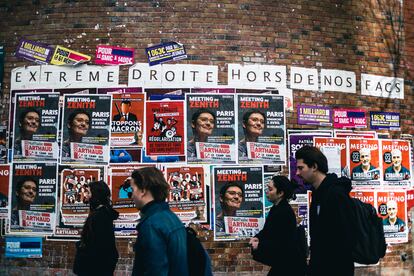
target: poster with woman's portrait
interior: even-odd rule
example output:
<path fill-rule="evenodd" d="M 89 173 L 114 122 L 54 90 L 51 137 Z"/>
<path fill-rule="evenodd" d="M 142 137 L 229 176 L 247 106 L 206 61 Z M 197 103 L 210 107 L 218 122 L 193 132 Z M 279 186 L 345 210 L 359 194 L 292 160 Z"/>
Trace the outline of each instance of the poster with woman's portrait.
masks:
<path fill-rule="evenodd" d="M 103 165 L 107 165 L 109 161 L 109 148 L 110 130 L 111 108 L 111 95 L 81 95 L 74 94 L 70 95 L 64 95 L 64 101 L 62 127 L 61 154 L 61 163 L 66 164 L 84 164 L 88 165 L 92 164 Z"/>
<path fill-rule="evenodd" d="M 267 94 L 237 94 L 238 125 L 238 163 L 286 164 L 285 119 L 284 96 Z"/>
<path fill-rule="evenodd" d="M 226 163 L 236 163 L 236 152 L 235 111 L 235 98 L 234 94 L 186 94 L 186 114 L 187 118 L 186 141 L 187 163 L 207 163 L 211 164 Z"/>
<path fill-rule="evenodd" d="M 57 167 L 55 163 L 13 163 L 11 172 L 14 177 L 10 177 L 9 196 L 10 207 L 9 218 L 10 222 L 8 232 L 14 235 L 22 235 L 26 234 L 33 235 L 50 235 L 53 231 L 55 224 L 56 196 L 56 192 Z"/>
<path fill-rule="evenodd" d="M 264 223 L 264 202 L 263 167 L 258 165 L 250 167 L 239 166 L 237 167 L 213 167 L 213 193 L 214 223 L 214 240 L 228 240 L 252 237 L 260 231 Z"/>
<path fill-rule="evenodd" d="M 14 124 L 13 153 L 13 161 L 57 161 L 58 157 L 58 144 L 57 140 L 58 134 L 59 112 L 59 93 L 37 93 L 23 94 L 17 93 L 15 98 L 14 117 Z"/>

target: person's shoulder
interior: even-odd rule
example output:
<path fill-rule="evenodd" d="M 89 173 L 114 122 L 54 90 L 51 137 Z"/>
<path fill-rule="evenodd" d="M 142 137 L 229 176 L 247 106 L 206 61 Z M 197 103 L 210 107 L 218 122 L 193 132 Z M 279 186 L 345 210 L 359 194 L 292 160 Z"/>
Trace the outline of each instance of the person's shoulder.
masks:
<path fill-rule="evenodd" d="M 392 165 L 390 166 L 385 169 L 385 173 L 392 173 L 393 171 L 393 166 Z"/>

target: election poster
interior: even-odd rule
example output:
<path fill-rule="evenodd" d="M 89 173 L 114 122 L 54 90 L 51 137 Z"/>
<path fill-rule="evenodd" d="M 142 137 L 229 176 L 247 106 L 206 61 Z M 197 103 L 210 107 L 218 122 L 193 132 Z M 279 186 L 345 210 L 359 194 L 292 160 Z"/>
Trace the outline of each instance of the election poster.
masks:
<path fill-rule="evenodd" d="M 406 190 L 407 198 L 407 213 L 409 230 L 413 229 L 412 228 L 414 216 L 414 189 L 412 188 L 410 188 Z"/>
<path fill-rule="evenodd" d="M 263 94 L 237 94 L 238 125 L 238 162 L 241 164 L 251 163 L 270 164 L 286 164 L 285 125 L 286 127 L 284 104 L 284 97 L 279 95 Z"/>
<path fill-rule="evenodd" d="M 209 163 L 213 164 L 222 163 L 236 163 L 236 144 L 234 98 L 234 94 L 192 94 L 186 94 L 187 136 L 186 143 L 187 163 Z"/>
<path fill-rule="evenodd" d="M 190 93 L 190 89 L 188 88 L 145 88 L 146 100 L 154 100 L 152 101 L 161 100 L 165 100 L 163 101 L 172 100 L 184 100 L 185 98 L 184 94 Z"/>
<path fill-rule="evenodd" d="M 289 154 L 288 152 L 289 164 L 289 173 L 290 179 L 295 181 L 298 183 L 298 187 L 295 192 L 297 194 L 297 200 L 302 200 L 303 202 L 307 190 L 311 190 L 311 185 L 304 182 L 302 178 L 301 178 L 296 175 L 297 167 L 297 162 L 295 156 L 296 152 L 305 145 L 309 146 L 313 146 L 313 141 L 314 137 L 332 137 L 332 131 L 328 130 L 288 130 L 288 146 Z"/>
<path fill-rule="evenodd" d="M 28 89 L 24 90 L 11 90 L 10 93 L 9 115 L 8 126 L 9 132 L 8 147 L 10 150 L 13 149 L 14 135 L 15 116 L 15 112 L 16 96 L 19 93 L 31 94 L 32 95 L 35 93 L 51 93 L 54 91 L 51 89 Z M 18 120 L 18 118 L 15 119 Z"/>
<path fill-rule="evenodd" d="M 119 220 L 114 222 L 114 233 L 116 238 L 136 238 L 138 233 L 137 228 L 138 221 L 119 221 Z"/>
<path fill-rule="evenodd" d="M 10 223 L 8 233 L 15 235 L 47 235 L 52 233 L 55 225 L 56 196 L 57 192 L 56 189 L 57 185 L 56 181 L 57 177 L 57 168 L 55 163 L 34 163 L 13 163 L 11 172 L 13 176 L 10 180 L 9 197 L 10 206 L 9 219 Z"/>
<path fill-rule="evenodd" d="M 54 49 L 46 44 L 28 40 L 23 38 L 20 41 L 15 53 L 15 56 L 21 58 L 41 64 L 47 64 L 50 62 L 52 54 Z"/>
<path fill-rule="evenodd" d="M 8 202 L 9 188 L 10 166 L 11 165 L 5 164 L 0 164 L 0 219 L 4 219 L 8 217 L 9 201 Z"/>
<path fill-rule="evenodd" d="M 144 130 L 144 107 L 145 95 L 141 92 L 141 88 L 134 88 L 114 89 L 109 88 L 105 89 L 98 89 L 98 93 L 106 92 L 107 94 L 111 94 L 113 98 L 112 101 L 111 133 L 111 147 L 143 147 L 143 141 L 142 141 Z"/>
<path fill-rule="evenodd" d="M 259 166 L 254 166 L 248 167 L 239 166 L 235 167 L 213 167 L 213 187 L 214 225 L 214 240 L 231 240 L 252 237 L 258 233 L 264 224 L 264 213 L 263 194 L 264 190 L 263 183 L 263 167 Z"/>
<path fill-rule="evenodd" d="M 57 161 L 58 157 L 58 144 L 57 140 L 58 135 L 59 115 L 59 93 L 49 93 L 23 94 L 17 93 L 15 98 L 14 119 L 13 161 Z"/>
<path fill-rule="evenodd" d="M 97 45 L 95 60 L 95 63 L 101 65 L 119 65 L 134 64 L 134 48 L 126 48 L 114 46 L 102 45 Z"/>
<path fill-rule="evenodd" d="M 366 128 L 367 126 L 367 122 L 366 117 L 365 110 L 357 109 L 333 109 L 333 114 L 334 128 Z"/>
<path fill-rule="evenodd" d="M 350 138 L 348 141 L 348 166 L 350 170 L 351 179 L 353 185 L 358 187 L 363 186 L 379 186 L 381 179 L 381 171 L 380 156 L 379 141 L 376 139 L 369 139 Z"/>
<path fill-rule="evenodd" d="M 350 192 L 350 196 L 353 198 L 359 199 L 361 201 L 365 203 L 371 204 L 375 209 L 376 205 L 376 192 L 373 190 L 354 190 Z"/>
<path fill-rule="evenodd" d="M 185 223 L 193 222 L 196 223 L 203 223 L 207 222 L 207 205 L 206 182 L 208 170 L 208 167 L 206 168 L 201 165 L 187 166 L 180 166 L 168 165 L 165 170 L 165 176 L 170 187 L 168 201 L 171 210 Z"/>
<path fill-rule="evenodd" d="M 151 66 L 159 64 L 173 60 L 173 61 L 177 61 L 182 59 L 186 59 L 187 57 L 186 51 L 184 45 L 177 42 L 172 41 L 152 46 L 145 49 L 147 56 L 149 65 Z"/>
<path fill-rule="evenodd" d="M 377 206 L 379 215 L 383 220 L 383 224 L 385 237 L 387 243 L 403 243 L 408 242 L 408 228 L 406 224 L 407 220 L 407 209 L 406 192 L 403 190 L 396 191 L 377 191 Z"/>
<path fill-rule="evenodd" d="M 112 193 L 111 194 L 111 198 L 113 205 L 114 209 L 119 212 L 118 222 L 136 222 L 139 218 L 139 214 L 137 209 L 132 198 L 133 191 L 131 185 L 131 175 L 134 170 L 143 167 L 141 166 L 113 166 L 108 168 L 108 184 L 110 185 Z"/>
<path fill-rule="evenodd" d="M 5 258 L 42 258 L 43 254 L 42 247 L 42 237 L 5 237 Z"/>
<path fill-rule="evenodd" d="M 298 124 L 305 125 L 330 126 L 332 126 L 332 109 L 329 107 L 318 106 L 312 105 L 297 105 Z"/>
<path fill-rule="evenodd" d="M 56 47 L 50 62 L 50 64 L 55 65 L 74 65 L 87 62 L 90 61 L 91 57 L 75 51 L 69 49 L 59 45 Z"/>
<path fill-rule="evenodd" d="M 347 152 L 347 142 L 346 138 L 319 137 L 314 137 L 314 146 L 318 148 L 322 151 L 327 158 L 328 162 L 328 172 L 337 174 L 338 177 L 342 176 L 349 177 L 349 170 L 347 166 L 347 159 L 348 161 Z"/>
<path fill-rule="evenodd" d="M 384 184 L 390 187 L 394 186 L 401 187 L 410 187 L 411 181 L 411 157 L 410 159 L 411 151 L 410 142 L 406 140 L 380 140 L 381 152 L 381 156 L 383 172 L 383 178 Z"/>
<path fill-rule="evenodd" d="M 125 163 L 130 164 L 136 164 L 141 163 L 142 152 L 141 149 L 132 147 L 123 147 L 121 148 L 111 147 L 110 154 L 110 164 L 121 164 Z"/>
<path fill-rule="evenodd" d="M 150 156 L 155 155 L 171 155 L 176 156 L 185 154 L 184 147 L 184 133 L 185 129 L 184 124 L 184 101 L 147 101 L 146 104 L 146 151 L 146 155 Z"/>
<path fill-rule="evenodd" d="M 64 95 L 64 100 L 61 149 L 61 163 L 86 164 L 99 164 L 104 165 L 109 163 L 109 145 L 110 129 L 111 107 L 111 95 L 81 95 L 73 94 L 71 95 Z"/>
<path fill-rule="evenodd" d="M 374 130 L 388 129 L 389 130 L 396 130 L 396 131 L 400 130 L 400 113 L 392 112 L 381 112 L 371 111 L 370 114 L 370 128 Z"/>
<path fill-rule="evenodd" d="M 89 212 L 89 203 L 86 197 L 89 192 L 89 183 L 100 180 L 101 178 L 101 173 L 99 168 L 71 168 L 67 167 L 60 172 L 60 209 L 63 223 L 66 225 L 75 225 L 82 226 Z"/>
<path fill-rule="evenodd" d="M 8 151 L 7 144 L 8 146 L 7 139 L 7 126 L 5 125 L 0 125 L 0 164 L 4 164 L 8 163 Z"/>

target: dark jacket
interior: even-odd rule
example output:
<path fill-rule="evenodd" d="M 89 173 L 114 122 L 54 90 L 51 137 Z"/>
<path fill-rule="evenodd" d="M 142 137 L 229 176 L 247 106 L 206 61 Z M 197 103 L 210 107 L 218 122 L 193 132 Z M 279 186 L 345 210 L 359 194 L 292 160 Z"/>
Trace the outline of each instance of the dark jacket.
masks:
<path fill-rule="evenodd" d="M 152 201 L 144 206 L 141 211 L 141 219 L 137 227 L 138 233 L 138 237 L 135 246 L 135 256 L 132 275 L 145 275 L 164 276 L 169 275 L 173 276 L 177 275 L 184 276 L 188 276 L 187 247 L 187 236 L 183 224 L 175 214 L 170 210 L 167 202 L 160 202 Z"/>
<path fill-rule="evenodd" d="M 113 275 L 119 255 L 116 246 L 113 225 L 113 220 L 117 219 L 119 214 L 111 208 L 103 206 L 99 206 L 94 212 L 90 214 L 84 227 L 89 227 L 88 235 L 76 243 L 77 250 L 73 270 L 78 275 Z"/>
<path fill-rule="evenodd" d="M 253 257 L 254 259 L 272 267 L 268 275 L 304 275 L 305 265 L 305 258 L 300 259 L 299 245 L 296 233 L 296 218 L 293 210 L 287 200 L 282 200 L 278 205 L 274 205 L 271 209 L 266 220 L 264 227 L 256 236 L 259 240 L 259 244 L 257 250 L 252 251 Z"/>
<path fill-rule="evenodd" d="M 311 256 L 309 269 L 310 275 L 354 275 L 354 264 L 352 256 L 352 249 L 355 244 L 355 219 L 352 207 L 352 202 L 349 193 L 352 188 L 350 180 L 343 177 L 339 178 L 334 174 L 328 174 L 319 187 L 312 192 L 312 200 L 310 210 L 310 220 Z"/>

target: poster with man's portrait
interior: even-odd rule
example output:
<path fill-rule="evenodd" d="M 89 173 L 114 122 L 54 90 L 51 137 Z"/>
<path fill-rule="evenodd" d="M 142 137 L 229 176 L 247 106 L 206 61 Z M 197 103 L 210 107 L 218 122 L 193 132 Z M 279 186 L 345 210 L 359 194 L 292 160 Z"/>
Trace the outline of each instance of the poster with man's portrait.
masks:
<path fill-rule="evenodd" d="M 35 93 L 25 94 L 17 93 L 15 98 L 14 119 L 13 154 L 13 161 L 57 161 L 58 157 L 58 145 L 57 141 L 59 117 L 59 93 Z"/>
<path fill-rule="evenodd" d="M 238 162 L 242 164 L 250 163 L 269 164 L 286 164 L 286 155 L 285 132 L 286 125 L 285 118 L 284 96 L 267 94 L 237 94 L 238 125 Z"/>
<path fill-rule="evenodd" d="M 402 190 L 397 190 L 393 191 L 389 190 L 387 191 L 377 191 L 377 208 L 379 215 L 383 221 L 384 232 L 387 243 L 401 243 L 408 242 L 407 212 L 407 200 L 406 191 Z"/>
<path fill-rule="evenodd" d="M 73 94 L 69 95 L 64 95 L 64 101 L 62 127 L 61 152 L 61 163 L 66 164 L 88 164 L 107 165 L 109 161 L 110 117 L 111 119 L 111 95 L 82 95 Z"/>
<path fill-rule="evenodd" d="M 383 172 L 383 176 L 384 184 L 390 186 L 406 187 L 410 187 L 411 181 L 411 157 L 410 159 L 411 151 L 410 142 L 406 140 L 387 140 L 383 139 L 385 140 L 380 140 L 381 150 L 381 156 Z"/>
<path fill-rule="evenodd" d="M 235 117 L 234 94 L 186 94 L 186 114 L 187 118 L 186 141 L 187 163 L 207 163 L 211 164 L 226 163 L 236 163 L 236 148 Z"/>
<path fill-rule="evenodd" d="M 237 167 L 213 167 L 213 201 L 214 215 L 214 240 L 231 240 L 252 237 L 258 233 L 262 228 L 264 224 L 264 202 L 263 167 L 258 165 L 250 167 L 239 166 Z"/>
<path fill-rule="evenodd" d="M 57 167 L 55 163 L 13 163 L 11 174 L 14 176 L 10 178 L 9 195 L 10 208 L 9 217 L 10 222 L 8 232 L 14 235 L 50 235 L 53 231 L 55 224 L 56 196 L 56 192 Z"/>
<path fill-rule="evenodd" d="M 358 186 L 363 186 L 380 185 L 381 175 L 380 151 L 379 140 L 375 139 L 350 138 L 348 141 L 348 166 L 350 170 L 350 174 L 353 185 Z"/>

